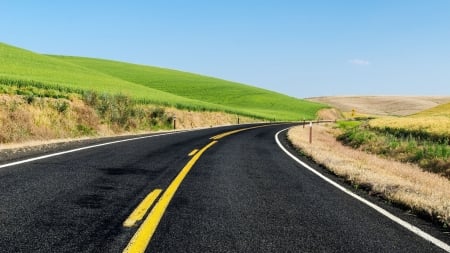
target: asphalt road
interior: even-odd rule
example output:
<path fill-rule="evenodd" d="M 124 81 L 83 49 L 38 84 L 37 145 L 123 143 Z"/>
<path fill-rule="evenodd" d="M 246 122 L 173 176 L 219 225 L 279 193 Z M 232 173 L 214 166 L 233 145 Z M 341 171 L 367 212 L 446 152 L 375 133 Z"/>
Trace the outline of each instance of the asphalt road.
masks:
<path fill-rule="evenodd" d="M 140 202 L 154 189 L 161 189 L 160 202 L 177 179 L 180 172 L 196 156 L 196 162 L 179 183 L 152 236 L 146 252 L 446 252 L 404 228 L 324 181 L 288 157 L 276 144 L 274 134 L 290 125 L 272 125 L 239 132 L 219 138 L 208 149 L 192 154 L 193 150 L 202 148 L 213 141 L 211 137 L 243 126 L 216 128 L 146 138 L 97 147 L 6 167 L 0 169 L 0 252 L 123 252 L 143 221 L 131 227 L 124 227 L 123 223 Z M 393 207 L 386 205 L 387 209 L 448 243 L 448 236 L 438 229 Z M 282 143 L 285 137 L 281 134 Z"/>

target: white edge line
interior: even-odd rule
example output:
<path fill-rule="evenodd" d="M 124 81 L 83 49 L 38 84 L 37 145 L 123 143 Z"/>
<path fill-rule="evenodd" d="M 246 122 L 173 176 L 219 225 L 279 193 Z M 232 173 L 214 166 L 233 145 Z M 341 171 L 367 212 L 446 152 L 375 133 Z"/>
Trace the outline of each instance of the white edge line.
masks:
<path fill-rule="evenodd" d="M 186 130 L 182 131 L 179 131 L 160 134 L 147 135 L 147 136 L 133 138 L 121 140 L 93 145 L 75 149 L 59 152 L 47 155 L 32 158 L 19 161 L 5 164 L 4 165 L 0 165 L 0 169 L 13 166 L 27 163 L 52 157 L 58 156 L 66 154 L 80 151 L 99 147 L 111 145 L 119 143 L 127 142 L 144 139 L 162 136 L 169 135 L 186 132 L 191 131 L 196 131 L 194 130 Z"/>
<path fill-rule="evenodd" d="M 212 127 L 203 127 L 205 128 L 200 128 L 184 130 L 181 130 L 170 132 L 159 134 L 155 134 L 139 137 L 110 142 L 94 145 L 84 147 L 65 151 L 55 153 L 19 161 L 0 165 L 0 169 L 13 166 L 27 163 L 48 158 L 62 155 L 66 154 L 80 151 L 99 147 L 104 146 L 120 143 L 138 140 L 168 135 L 176 134 L 180 133 L 197 131 L 202 130 L 209 129 Z M 230 125 L 216 126 L 212 128 L 219 128 L 223 127 L 232 126 L 249 125 L 255 123 L 244 123 L 246 124 L 234 125 Z"/>
<path fill-rule="evenodd" d="M 278 137 L 280 133 L 289 129 L 290 128 L 286 128 L 276 133 L 275 139 L 279 147 L 289 156 L 298 163 L 327 182 L 345 193 L 358 200 L 364 204 L 372 208 L 381 214 L 410 231 L 448 252 L 450 252 L 450 245 L 449 245 L 442 241 L 423 231 L 419 228 L 407 222 L 406 222 L 382 208 L 357 195 L 328 178 L 323 175 L 319 172 L 312 168 L 308 165 L 286 150 L 279 140 Z"/>

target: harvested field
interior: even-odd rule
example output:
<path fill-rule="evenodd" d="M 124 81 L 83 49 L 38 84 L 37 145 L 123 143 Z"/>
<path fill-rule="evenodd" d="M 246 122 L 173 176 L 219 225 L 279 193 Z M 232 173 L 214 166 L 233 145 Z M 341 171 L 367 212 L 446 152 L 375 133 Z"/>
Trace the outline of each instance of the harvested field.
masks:
<path fill-rule="evenodd" d="M 384 116 L 388 115 L 397 116 L 404 116 L 413 114 L 432 108 L 441 104 L 448 103 L 450 102 L 450 96 L 333 96 L 329 97 L 321 97 L 309 98 L 306 100 L 327 104 L 336 108 L 343 112 L 349 112 L 354 109 L 357 113 L 372 115 L 377 115 Z"/>

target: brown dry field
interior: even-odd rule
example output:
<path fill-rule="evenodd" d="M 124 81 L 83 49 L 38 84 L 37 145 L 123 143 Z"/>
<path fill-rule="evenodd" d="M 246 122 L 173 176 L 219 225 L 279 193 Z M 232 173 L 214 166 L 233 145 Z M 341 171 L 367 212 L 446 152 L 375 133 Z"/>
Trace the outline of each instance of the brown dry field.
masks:
<path fill-rule="evenodd" d="M 450 96 L 331 96 L 327 97 L 321 97 L 307 98 L 307 100 L 327 104 L 338 109 L 343 112 L 349 112 L 354 109 L 358 114 L 377 115 L 384 116 L 388 115 L 397 116 L 404 116 L 413 114 L 436 106 L 442 104 L 450 102 Z"/>
<path fill-rule="evenodd" d="M 362 186 L 369 189 L 371 193 L 387 199 L 395 203 L 401 204 L 420 214 L 425 214 L 450 226 L 450 181 L 439 175 L 423 171 L 418 166 L 384 159 L 343 145 L 335 139 L 338 130 L 330 126 L 313 126 L 313 143 L 309 145 L 309 128 L 296 127 L 289 130 L 288 137 L 295 147 L 301 150 L 318 163 L 323 165 L 337 175 L 342 177 L 349 181 L 354 185 Z"/>

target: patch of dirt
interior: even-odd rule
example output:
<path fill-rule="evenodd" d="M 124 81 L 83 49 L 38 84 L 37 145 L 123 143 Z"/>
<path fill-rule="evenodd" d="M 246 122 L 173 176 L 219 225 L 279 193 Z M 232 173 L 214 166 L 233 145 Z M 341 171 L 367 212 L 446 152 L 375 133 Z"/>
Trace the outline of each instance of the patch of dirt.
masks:
<path fill-rule="evenodd" d="M 334 108 L 326 108 L 328 109 L 323 109 L 318 112 L 318 119 L 321 120 L 336 120 L 343 119 L 344 117 L 340 111 L 338 109 Z"/>

